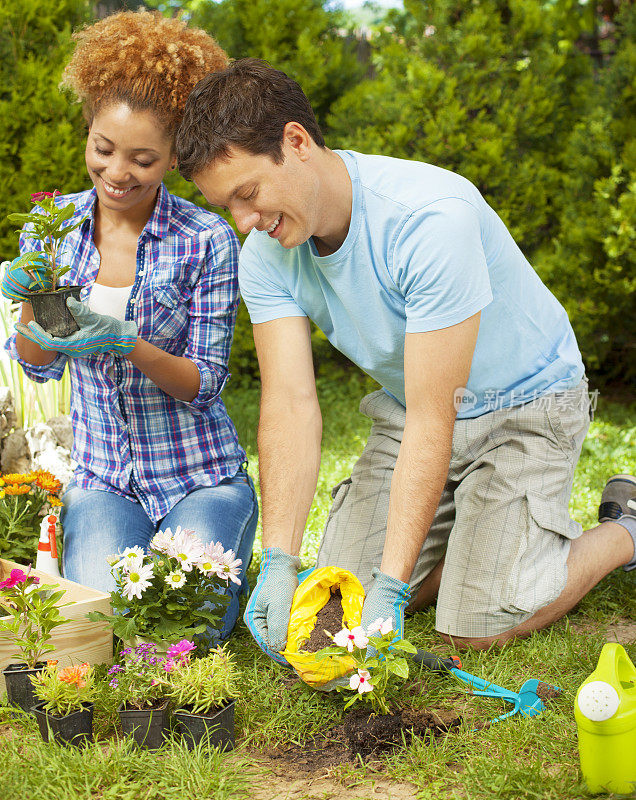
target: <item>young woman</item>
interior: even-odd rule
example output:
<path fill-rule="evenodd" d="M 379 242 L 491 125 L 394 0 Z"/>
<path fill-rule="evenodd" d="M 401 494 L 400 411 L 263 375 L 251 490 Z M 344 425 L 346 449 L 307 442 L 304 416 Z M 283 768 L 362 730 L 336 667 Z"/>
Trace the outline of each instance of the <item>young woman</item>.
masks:
<path fill-rule="evenodd" d="M 77 45 L 63 79 L 83 103 L 88 126 L 86 165 L 93 189 L 57 198 L 61 206 L 73 201 L 77 210 L 68 223 L 87 219 L 65 239 L 63 262 L 71 267 L 62 282 L 82 285 L 82 303 L 68 301 L 81 329 L 66 339 L 52 339 L 34 323 L 31 305 L 24 301 L 18 331 L 5 347 L 33 381 L 59 380 L 68 364 L 71 377 L 71 415 L 74 432 L 73 457 L 79 466 L 63 499 L 64 574 L 72 580 L 109 592 L 113 585 L 106 557 L 132 546 L 146 547 L 158 529 L 193 528 L 204 542 L 219 542 L 242 560 L 241 585 L 251 556 L 258 511 L 253 484 L 245 469 L 245 455 L 220 396 L 228 375 L 228 361 L 238 301 L 237 266 L 240 244 L 224 219 L 169 193 L 162 182 L 167 170 L 175 168 L 174 139 L 188 94 L 203 76 L 226 65 L 226 55 L 204 31 L 187 28 L 183 22 L 144 11 L 117 13 L 75 34 Z M 3 295 L 22 300 L 31 279 L 9 264 L 3 278 Z M 231 599 L 219 635 L 226 639 L 237 620 L 239 585 L 229 584 Z M 37 249 L 38 243 L 22 237 L 20 252 Z"/>

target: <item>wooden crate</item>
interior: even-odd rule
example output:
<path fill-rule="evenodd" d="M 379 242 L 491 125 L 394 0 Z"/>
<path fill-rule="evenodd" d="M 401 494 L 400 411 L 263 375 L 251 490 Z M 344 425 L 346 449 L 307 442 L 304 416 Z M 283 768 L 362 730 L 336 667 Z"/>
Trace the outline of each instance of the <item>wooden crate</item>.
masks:
<path fill-rule="evenodd" d="M 59 603 L 72 603 L 60 609 L 60 614 L 70 621 L 53 630 L 50 642 L 56 649 L 43 657 L 59 659 L 60 667 L 86 662 L 93 664 L 98 664 L 111 660 L 113 652 L 113 639 L 111 626 L 106 623 L 92 622 L 86 618 L 86 614 L 92 611 L 100 611 L 106 614 L 111 614 L 110 599 L 109 595 L 62 578 L 55 578 L 33 569 L 32 574 L 38 576 L 42 584 L 58 584 L 65 592 Z M 1 631 L 0 636 L 0 693 L 6 690 L 1 672 L 8 664 L 17 661 L 11 656 L 16 652 L 7 632 Z M 0 581 L 8 578 L 12 569 L 17 568 L 27 571 L 25 566 L 0 558 Z"/>

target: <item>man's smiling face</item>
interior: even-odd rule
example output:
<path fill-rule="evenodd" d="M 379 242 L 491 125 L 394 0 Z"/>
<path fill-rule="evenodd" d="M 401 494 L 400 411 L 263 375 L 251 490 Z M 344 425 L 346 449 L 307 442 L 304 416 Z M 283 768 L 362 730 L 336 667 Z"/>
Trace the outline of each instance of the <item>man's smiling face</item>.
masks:
<path fill-rule="evenodd" d="M 286 140 L 283 144 L 284 161 L 279 165 L 268 155 L 255 155 L 238 148 L 231 148 L 228 159 L 218 159 L 193 176 L 193 181 L 211 205 L 229 209 L 240 233 L 247 234 L 254 228 L 265 231 L 287 249 L 300 245 L 316 233 L 318 209 L 317 203 L 318 185 L 315 174 L 306 161 Z"/>

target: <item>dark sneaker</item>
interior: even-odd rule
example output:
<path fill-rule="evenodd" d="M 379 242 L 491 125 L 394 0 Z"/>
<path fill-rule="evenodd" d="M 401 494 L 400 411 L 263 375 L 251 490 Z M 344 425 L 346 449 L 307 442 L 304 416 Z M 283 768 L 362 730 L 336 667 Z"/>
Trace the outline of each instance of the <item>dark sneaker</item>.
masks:
<path fill-rule="evenodd" d="M 619 517 L 626 515 L 636 517 L 636 477 L 624 474 L 614 476 L 609 479 L 602 494 L 598 515 L 599 522 L 610 521 L 616 521 Z"/>
<path fill-rule="evenodd" d="M 598 514 L 599 522 L 613 521 L 618 522 L 626 528 L 634 540 L 635 554 L 631 561 L 622 568 L 628 572 L 636 568 L 636 477 L 625 474 L 620 474 L 612 477 L 608 480 L 601 497 Z"/>

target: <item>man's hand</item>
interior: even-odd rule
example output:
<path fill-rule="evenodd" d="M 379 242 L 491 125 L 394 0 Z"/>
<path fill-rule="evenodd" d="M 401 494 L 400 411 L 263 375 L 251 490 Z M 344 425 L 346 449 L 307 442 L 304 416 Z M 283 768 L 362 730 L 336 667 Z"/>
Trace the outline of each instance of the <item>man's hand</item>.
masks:
<path fill-rule="evenodd" d="M 19 257 L 10 262 L 6 261 L 1 264 L 2 274 L 2 280 L 0 287 L 3 296 L 12 301 L 21 302 L 28 300 L 28 294 L 30 287 L 48 288 L 44 270 L 45 259 L 41 253 L 30 253 Z M 25 267 L 29 269 L 32 274 L 26 272 Z M 27 260 L 26 255 L 32 257 Z"/>
<path fill-rule="evenodd" d="M 23 336 L 46 350 L 56 351 L 74 358 L 87 356 L 100 353 L 113 352 L 124 356 L 136 346 L 138 335 L 137 324 L 133 321 L 122 321 L 110 316 L 94 313 L 85 305 L 71 297 L 67 299 L 67 305 L 81 330 L 63 338 L 49 336 L 36 322 L 30 322 L 26 325 L 17 322 L 16 328 Z"/>
<path fill-rule="evenodd" d="M 374 568 L 372 574 L 374 581 L 365 598 L 362 613 L 361 625 L 366 632 L 371 624 L 377 620 L 391 618 L 397 639 L 403 638 L 404 628 L 404 610 L 410 600 L 410 592 L 409 585 L 380 571 L 378 568 Z"/>
<path fill-rule="evenodd" d="M 257 643 L 264 652 L 280 664 L 288 663 L 278 653 L 285 649 L 292 602 L 294 594 L 298 586 L 297 572 L 300 567 L 300 558 L 285 553 L 281 548 L 269 547 L 262 550 L 261 557 L 261 568 L 257 584 L 249 599 L 244 616 L 244 620 Z"/>

